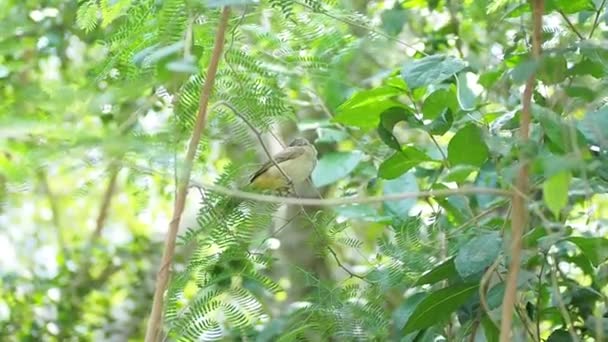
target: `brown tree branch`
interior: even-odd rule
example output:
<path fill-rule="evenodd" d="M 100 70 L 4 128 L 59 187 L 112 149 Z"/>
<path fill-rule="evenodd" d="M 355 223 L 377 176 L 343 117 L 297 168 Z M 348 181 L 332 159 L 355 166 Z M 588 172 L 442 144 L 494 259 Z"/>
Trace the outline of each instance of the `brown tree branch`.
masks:
<path fill-rule="evenodd" d="M 67 260 L 69 257 L 69 252 L 65 240 L 63 233 L 63 228 L 60 217 L 61 213 L 57 199 L 50 186 L 47 175 L 44 171 L 40 170 L 39 169 L 38 174 L 43 190 L 46 195 L 48 199 L 51 210 L 53 223 L 57 236 L 57 241 L 59 248 L 62 252 L 65 259 Z"/>
<path fill-rule="evenodd" d="M 224 7 L 221 16 L 219 24 L 217 29 L 214 46 L 206 75 L 206 79 L 201 91 L 197 118 L 187 152 L 183 169 L 179 181 L 178 188 L 174 204 L 173 216 L 169 224 L 169 230 L 165 242 L 164 250 L 157 276 L 156 284 L 150 317 L 148 323 L 145 338 L 145 342 L 154 342 L 158 340 L 162 327 L 163 297 L 169 281 L 170 273 L 170 264 L 174 255 L 177 234 L 182 214 L 184 210 L 189 181 L 193 162 L 198 146 L 200 142 L 203 130 L 206 124 L 208 105 L 216 76 L 219 62 L 224 47 L 226 31 L 230 14 L 230 7 Z"/>
<path fill-rule="evenodd" d="M 527 222 L 526 202 L 525 197 L 518 193 L 526 194 L 528 192 L 529 174 L 529 162 L 523 153 L 520 157 L 520 168 L 517 177 L 515 186 L 517 191 L 513 194 L 511 218 L 511 246 L 510 244 L 511 258 L 506 283 L 505 293 L 503 299 L 500 342 L 507 342 L 511 340 L 511 336 L 513 313 L 517 295 L 517 280 L 520 268 L 520 262 L 522 246 L 522 238 Z M 522 98 L 522 110 L 520 120 L 520 141 L 523 147 L 528 142 L 531 119 L 531 112 L 532 96 L 536 81 L 536 76 L 534 72 L 527 80 Z M 534 59 L 539 60 L 541 53 L 542 16 L 544 9 L 544 0 L 532 0 L 533 16 L 532 53 Z"/>
<path fill-rule="evenodd" d="M 440 197 L 459 195 L 465 195 L 482 194 L 511 197 L 513 193 L 507 190 L 481 187 L 465 187 L 454 189 L 433 190 L 429 191 L 406 192 L 377 196 L 359 196 L 335 198 L 323 199 L 307 198 L 289 197 L 268 195 L 232 189 L 216 184 L 203 184 L 192 180 L 191 186 L 211 190 L 217 193 L 237 198 L 262 202 L 283 204 L 290 205 L 313 206 L 319 206 L 330 207 L 346 205 L 365 204 L 393 201 L 415 198 Z"/>
<path fill-rule="evenodd" d="M 103 197 L 102 202 L 98 216 L 96 220 L 96 225 L 95 229 L 90 238 L 90 244 L 100 237 L 106 221 L 110 206 L 112 197 L 114 193 L 118 176 L 120 169 L 117 162 L 110 165 L 110 176 L 106 190 Z"/>

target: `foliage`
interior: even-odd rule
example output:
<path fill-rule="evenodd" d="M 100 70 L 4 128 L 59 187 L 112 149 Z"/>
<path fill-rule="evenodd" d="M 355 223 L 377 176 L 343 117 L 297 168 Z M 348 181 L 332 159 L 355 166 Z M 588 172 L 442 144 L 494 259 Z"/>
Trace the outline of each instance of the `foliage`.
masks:
<path fill-rule="evenodd" d="M 142 340 L 158 267 L 172 267 L 172 276 L 164 303 L 164 332 L 166 340 L 254 340 L 259 341 L 334 340 L 431 341 L 498 340 L 505 283 L 511 259 L 511 199 L 486 190 L 512 190 L 524 156 L 529 162 L 530 190 L 527 194 L 527 226 L 524 238 L 512 338 L 533 341 L 600 340 L 606 336 L 608 177 L 608 39 L 606 1 L 545 0 L 542 58 L 531 58 L 531 8 L 528 2 L 505 0 L 463 1 L 399 1 L 386 7 L 387 3 L 271 0 L 267 2 L 233 1 L 142 0 L 26 2 L 9 0 L 0 4 L 0 208 L 0 251 L 0 340 Z M 267 145 L 279 145 L 274 137 L 308 136 L 320 153 L 311 181 L 297 192 L 350 200 L 351 204 L 307 208 L 236 199 L 204 185 L 239 188 L 265 156 L 257 132 Z M 201 87 L 205 84 L 221 7 L 231 5 L 233 11 L 203 137 L 196 154 L 194 178 L 204 186 L 191 189 L 173 264 L 159 265 L 165 229 L 171 219 L 176 175 L 183 165 L 184 151 L 198 113 Z M 529 142 L 519 140 L 523 85 L 532 76 L 535 80 Z M 361 198 L 448 190 L 453 194 L 391 198 L 371 203 L 355 203 Z"/>

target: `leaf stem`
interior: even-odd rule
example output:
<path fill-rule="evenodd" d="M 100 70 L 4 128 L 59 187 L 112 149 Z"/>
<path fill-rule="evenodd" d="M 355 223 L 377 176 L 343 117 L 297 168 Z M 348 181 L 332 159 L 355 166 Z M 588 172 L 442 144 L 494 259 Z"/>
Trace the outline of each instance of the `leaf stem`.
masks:
<path fill-rule="evenodd" d="M 598 26 L 599 20 L 599 18 L 606 4 L 607 0 L 603 0 L 598 9 L 595 16 L 593 25 L 588 37 L 588 39 L 591 39 L 595 31 Z"/>

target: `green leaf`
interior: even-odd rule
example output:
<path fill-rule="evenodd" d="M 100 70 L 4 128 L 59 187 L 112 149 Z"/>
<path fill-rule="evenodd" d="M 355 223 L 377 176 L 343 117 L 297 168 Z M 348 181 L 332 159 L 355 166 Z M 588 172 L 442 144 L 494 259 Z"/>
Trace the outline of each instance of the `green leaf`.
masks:
<path fill-rule="evenodd" d="M 438 55 L 433 55 L 416 60 L 405 64 L 402 70 L 402 76 L 410 89 L 412 89 L 440 83 L 462 70 L 467 66 L 465 62 L 452 56 Z"/>
<path fill-rule="evenodd" d="M 351 126 L 359 127 L 363 129 L 370 129 L 376 127 L 380 120 L 380 114 L 388 109 L 392 107 L 404 107 L 404 105 L 391 98 L 403 93 L 403 89 L 387 86 L 383 86 L 376 88 L 358 92 L 337 108 L 337 113 L 332 121 Z"/>
<path fill-rule="evenodd" d="M 577 13 L 583 11 L 594 11 L 595 7 L 592 0 L 547 0 L 545 12 L 554 11 L 560 10 L 566 14 L 572 14 Z"/>
<path fill-rule="evenodd" d="M 485 341 L 490 342 L 498 342 L 499 340 L 499 331 L 495 324 L 492 321 L 487 315 L 484 315 L 481 321 L 481 325 L 482 324 L 485 337 Z"/>
<path fill-rule="evenodd" d="M 400 176 L 419 164 L 423 162 L 433 160 L 423 152 L 413 147 L 406 147 L 400 152 L 396 152 L 382 163 L 379 168 L 379 177 L 386 179 L 394 179 Z"/>
<path fill-rule="evenodd" d="M 474 109 L 476 105 L 476 97 L 469 87 L 467 83 L 466 74 L 462 73 L 457 76 L 457 86 L 458 102 L 460 106 L 463 110 L 469 111 Z"/>
<path fill-rule="evenodd" d="M 459 183 L 465 181 L 470 174 L 479 169 L 475 166 L 467 165 L 457 165 L 451 168 L 450 168 L 446 175 L 441 178 L 445 182 L 455 182 Z"/>
<path fill-rule="evenodd" d="M 377 128 L 377 131 L 382 141 L 388 146 L 394 149 L 399 151 L 401 150 L 401 146 L 398 140 L 393 134 L 393 129 L 396 124 L 401 121 L 408 121 L 411 117 L 413 120 L 413 113 L 405 108 L 401 107 L 393 107 L 388 109 L 381 114 L 381 118 Z"/>
<path fill-rule="evenodd" d="M 312 179 L 315 186 L 320 187 L 333 183 L 345 177 L 356 168 L 362 158 L 363 154 L 358 151 L 354 151 L 350 152 L 331 152 L 323 155 L 318 162 L 312 174 Z"/>
<path fill-rule="evenodd" d="M 597 237 L 568 237 L 566 240 L 571 242 L 575 244 L 581 251 L 596 267 L 608 259 L 608 239 Z"/>
<path fill-rule="evenodd" d="M 577 142 L 579 149 L 584 150 L 586 147 L 584 141 L 584 137 L 582 133 L 574 127 L 570 127 L 559 115 L 547 108 L 534 104 L 532 107 L 532 115 L 541 125 L 545 134 L 553 144 L 563 152 L 572 151 L 572 144 L 573 140 Z M 576 134 L 576 139 L 573 139 L 572 134 Z"/>
<path fill-rule="evenodd" d="M 559 218 L 561 210 L 568 204 L 568 192 L 571 179 L 571 173 L 568 171 L 564 171 L 557 173 L 543 182 L 543 199 L 548 208 L 552 211 L 556 218 Z"/>
<path fill-rule="evenodd" d="M 481 85 L 487 90 L 491 89 L 493 86 L 500 78 L 503 74 L 505 70 L 494 70 L 488 71 L 480 75 L 478 82 Z"/>
<path fill-rule="evenodd" d="M 546 341 L 549 342 L 573 342 L 573 340 L 570 334 L 567 330 L 563 329 L 555 329 L 549 336 Z"/>
<path fill-rule="evenodd" d="M 434 120 L 429 124 L 423 127 L 431 134 L 434 135 L 444 135 L 451 128 L 454 121 L 454 117 L 452 115 L 452 111 L 448 108 L 446 108 L 441 115 Z"/>
<path fill-rule="evenodd" d="M 415 176 L 411 173 L 405 173 L 398 178 L 385 181 L 383 185 L 383 194 L 387 195 L 406 192 L 413 192 L 418 191 L 418 187 Z M 413 198 L 384 202 L 384 207 L 387 213 L 388 214 L 400 219 L 406 218 L 409 214 L 410 209 L 415 205 L 417 199 Z"/>
<path fill-rule="evenodd" d="M 489 310 L 493 310 L 501 306 L 503 300 L 506 287 L 506 283 L 504 281 L 499 283 L 494 286 L 487 292 L 486 297 L 487 303 Z"/>
<path fill-rule="evenodd" d="M 608 147 L 608 105 L 598 110 L 587 114 L 586 114 L 584 118 L 579 122 L 577 126 L 587 140 L 599 146 Z"/>
<path fill-rule="evenodd" d="M 399 6 L 399 7 L 394 8 L 383 11 L 381 16 L 382 22 L 382 27 L 385 32 L 391 36 L 395 36 L 399 34 L 402 30 L 407 18 L 405 13 L 408 13 Z"/>
<path fill-rule="evenodd" d="M 396 329 L 401 330 L 409 319 L 419 303 L 428 295 L 423 292 L 418 292 L 406 298 L 399 306 L 395 311 L 393 315 L 393 319 Z"/>
<path fill-rule="evenodd" d="M 457 309 L 463 304 L 477 291 L 479 285 L 476 281 L 475 283 L 458 284 L 445 288 L 433 292 L 423 299 L 416 307 L 404 327 L 403 332 L 405 334 L 432 326 L 447 318 Z"/>
<path fill-rule="evenodd" d="M 449 89 L 443 89 L 443 88 L 435 91 L 428 96 L 424 101 L 422 107 L 422 111 L 424 119 L 432 120 L 440 116 L 445 110 L 449 108 L 454 114 L 459 110 L 459 106 L 457 98 L 453 91 Z"/>
<path fill-rule="evenodd" d="M 511 70 L 510 74 L 511 78 L 515 84 L 521 84 L 525 83 L 528 78 L 535 73 L 539 66 L 539 63 L 533 60 L 523 60 L 513 69 Z"/>
<path fill-rule="evenodd" d="M 555 84 L 562 82 L 566 78 L 567 74 L 567 65 L 566 61 L 564 57 L 560 55 L 554 56 L 546 56 L 541 60 L 538 74 L 538 78 L 546 84 L 550 85 Z"/>
<path fill-rule="evenodd" d="M 486 268 L 492 264 L 502 249 L 502 240 L 498 232 L 492 232 L 487 234 L 476 237 L 464 244 L 460 249 L 454 260 L 455 267 L 459 275 L 464 279 L 474 276 L 480 275 Z"/>
<path fill-rule="evenodd" d="M 594 61 L 588 58 L 583 58 L 583 60 L 576 64 L 568 70 L 568 75 L 577 76 L 586 75 L 590 75 L 598 79 L 603 77 L 607 73 L 606 69 L 600 62 Z"/>
<path fill-rule="evenodd" d="M 454 262 L 454 258 L 453 257 L 444 261 L 435 267 L 431 270 L 425 273 L 416 281 L 415 285 L 418 286 L 427 284 L 431 285 L 443 280 L 456 278 L 459 275 L 457 274 Z"/>
<path fill-rule="evenodd" d="M 436 118 L 429 124 L 423 127 L 432 135 L 442 135 L 446 133 L 451 127 L 453 123 L 453 118 L 451 110 L 447 107 L 440 116 Z"/>
<path fill-rule="evenodd" d="M 472 124 L 468 124 L 468 125 L 459 130 L 450 141 L 448 145 L 448 159 L 452 165 L 465 164 L 480 167 L 487 159 L 489 154 L 489 150 L 482 137 L 481 130 L 476 126 Z"/>
<path fill-rule="evenodd" d="M 595 98 L 595 92 L 591 89 L 587 87 L 570 86 L 565 88 L 566 94 L 571 97 L 575 98 L 577 97 L 589 102 L 592 102 Z"/>

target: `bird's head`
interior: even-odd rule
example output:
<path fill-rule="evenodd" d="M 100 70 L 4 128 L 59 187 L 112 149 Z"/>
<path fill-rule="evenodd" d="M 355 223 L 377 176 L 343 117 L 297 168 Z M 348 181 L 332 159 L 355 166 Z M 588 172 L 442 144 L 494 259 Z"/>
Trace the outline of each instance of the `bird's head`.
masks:
<path fill-rule="evenodd" d="M 310 144 L 308 140 L 304 138 L 298 137 L 300 138 L 296 138 L 288 145 L 291 146 L 309 146 Z"/>

